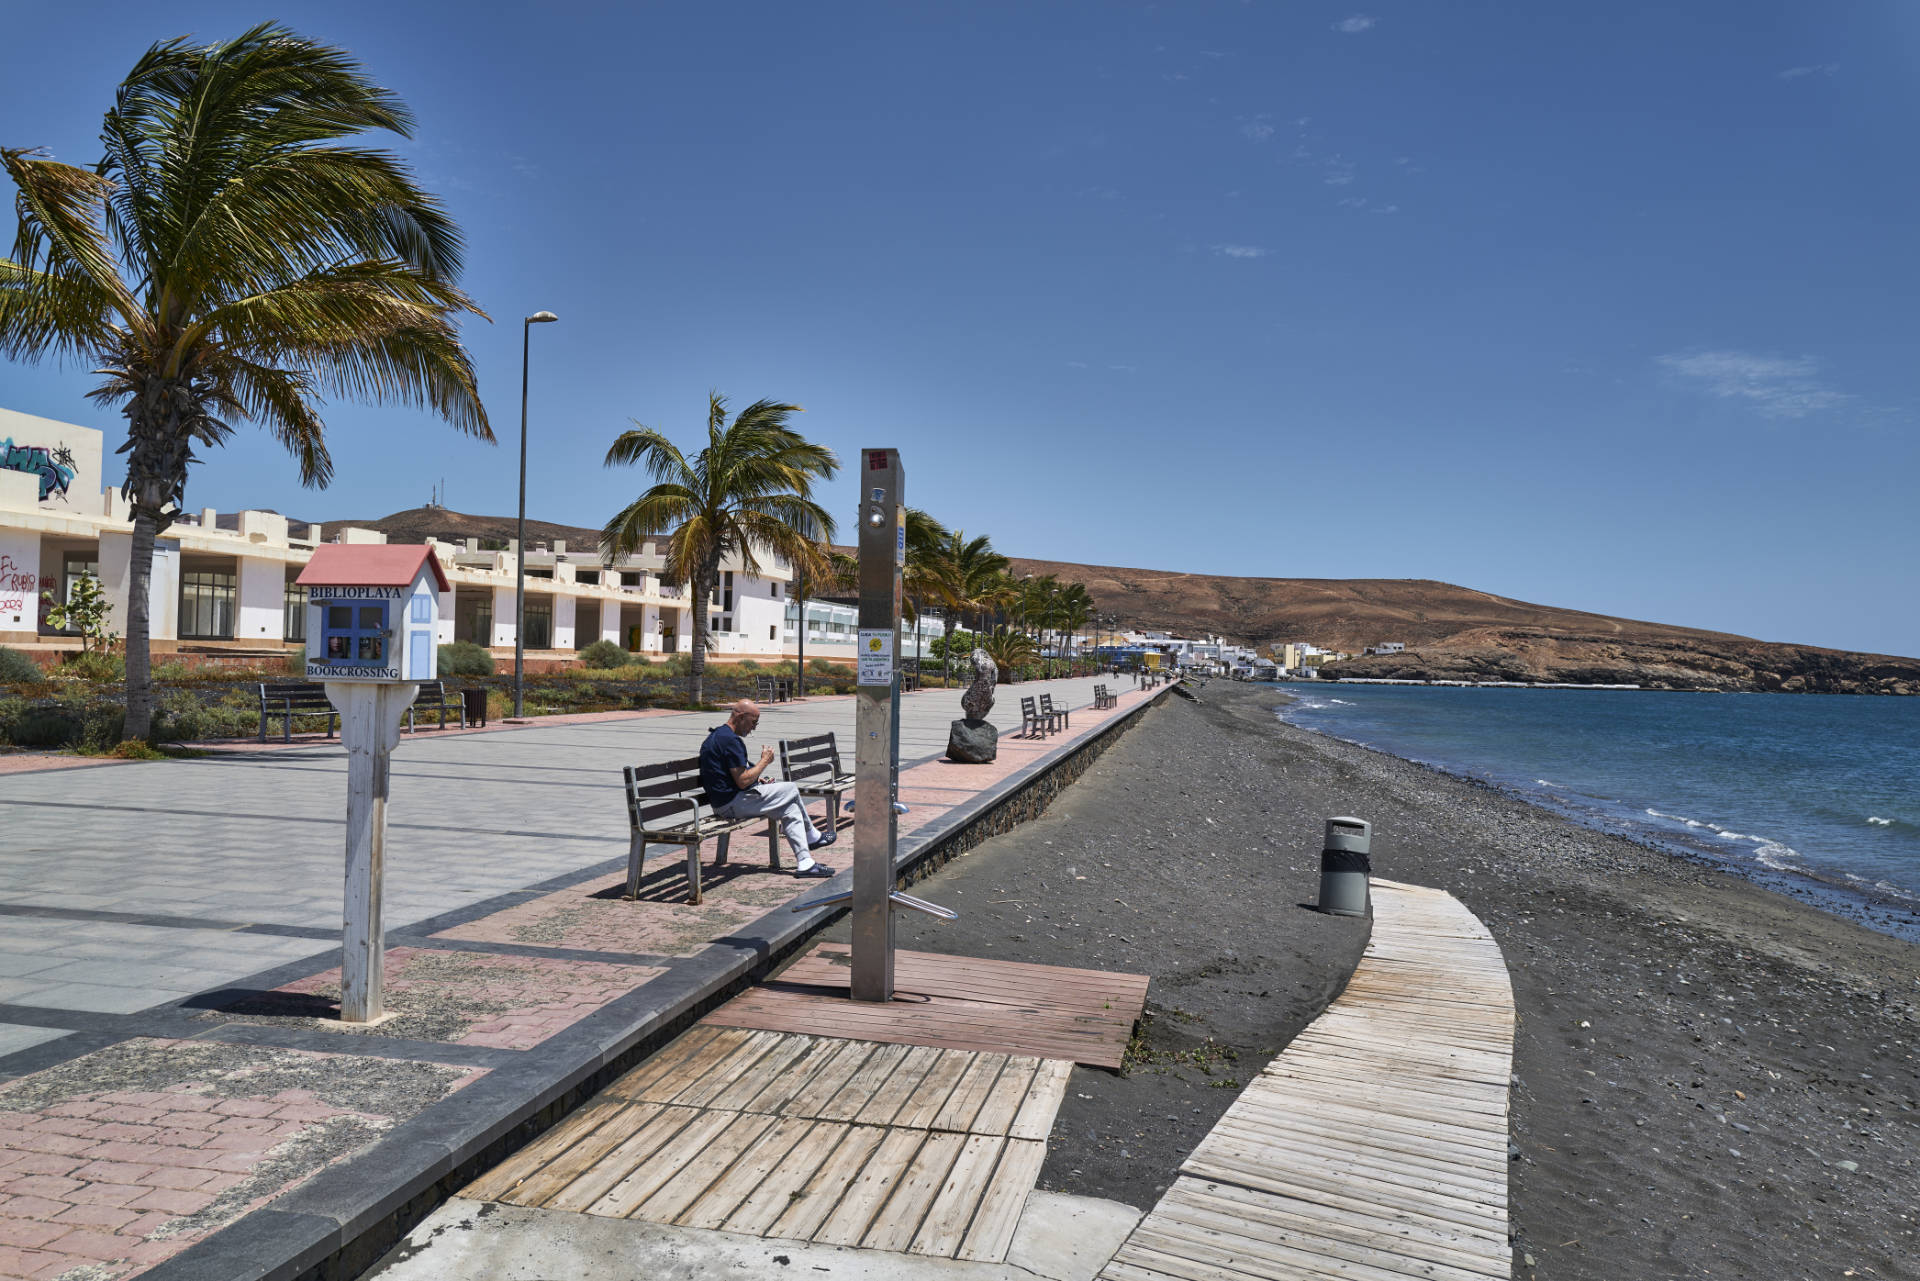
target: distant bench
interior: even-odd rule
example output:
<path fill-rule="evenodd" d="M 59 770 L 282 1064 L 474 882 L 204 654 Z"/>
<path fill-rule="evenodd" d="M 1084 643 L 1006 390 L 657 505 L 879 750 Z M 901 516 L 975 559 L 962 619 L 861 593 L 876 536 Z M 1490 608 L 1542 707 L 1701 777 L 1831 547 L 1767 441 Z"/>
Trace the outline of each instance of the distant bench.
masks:
<path fill-rule="evenodd" d="M 321 682 L 268 682 L 259 684 L 259 741 L 266 742 L 270 719 L 277 716 L 283 719 L 283 741 L 291 742 L 294 719 L 299 716 L 327 716 L 326 736 L 331 739 L 338 725 L 338 713 L 329 700 Z M 442 680 L 420 682 L 420 692 L 407 712 L 407 729 L 414 730 L 416 712 L 439 712 L 438 728 L 447 728 L 449 713 L 457 716 L 461 728 L 466 728 L 464 704 L 457 696 L 450 702 Z"/>

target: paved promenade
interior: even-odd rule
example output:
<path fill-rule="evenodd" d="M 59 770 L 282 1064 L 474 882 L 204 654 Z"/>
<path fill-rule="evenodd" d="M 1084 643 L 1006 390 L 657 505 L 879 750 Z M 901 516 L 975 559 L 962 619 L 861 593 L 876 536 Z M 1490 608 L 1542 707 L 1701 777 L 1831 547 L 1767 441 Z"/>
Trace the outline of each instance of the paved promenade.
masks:
<path fill-rule="evenodd" d="M 394 759 L 385 900 L 390 1021 L 367 1033 L 334 1023 L 343 872 L 344 753 L 336 743 L 229 752 L 198 759 L 0 776 L 0 1224 L 0 1276 L 118 1278 L 162 1263 L 244 1216 L 258 1232 L 221 1234 L 234 1250 L 269 1258 L 275 1242 L 310 1240 L 309 1254 L 353 1235 L 387 1208 L 366 1198 L 368 1152 L 385 1136 L 457 1163 L 479 1116 L 503 1115 L 561 1091 L 554 1070 L 582 1079 L 708 987 L 743 973 L 809 921 L 780 909 L 822 884 L 769 873 L 758 839 L 736 841 L 733 863 L 707 872 L 708 901 L 688 907 L 682 859 L 671 849 L 654 851 L 639 903 L 621 901 L 627 834 L 618 767 L 691 754 L 718 715 L 643 713 L 404 737 Z M 958 691 L 922 691 L 903 700 L 903 850 L 935 840 L 1030 767 L 1043 764 L 1149 696 L 1128 690 L 1115 711 L 1093 712 L 1090 679 L 1004 689 L 995 710 L 1003 751 L 993 767 L 961 767 L 940 760 Z M 750 747 L 832 729 L 851 753 L 853 699 L 832 697 L 769 707 Z M 1016 740 L 1018 698 L 1045 691 L 1075 710 L 1071 732 L 1043 741 Z M 851 863 L 850 840 L 825 851 L 838 869 Z"/>

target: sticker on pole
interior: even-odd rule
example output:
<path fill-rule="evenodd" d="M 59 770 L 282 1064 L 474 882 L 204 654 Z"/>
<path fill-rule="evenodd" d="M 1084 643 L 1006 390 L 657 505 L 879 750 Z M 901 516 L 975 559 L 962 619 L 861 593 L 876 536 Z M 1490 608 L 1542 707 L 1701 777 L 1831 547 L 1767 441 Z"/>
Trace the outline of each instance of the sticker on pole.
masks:
<path fill-rule="evenodd" d="M 893 678 L 894 658 L 894 634 L 892 629 L 861 629 L 858 634 L 858 662 L 857 683 L 861 686 L 890 686 Z"/>

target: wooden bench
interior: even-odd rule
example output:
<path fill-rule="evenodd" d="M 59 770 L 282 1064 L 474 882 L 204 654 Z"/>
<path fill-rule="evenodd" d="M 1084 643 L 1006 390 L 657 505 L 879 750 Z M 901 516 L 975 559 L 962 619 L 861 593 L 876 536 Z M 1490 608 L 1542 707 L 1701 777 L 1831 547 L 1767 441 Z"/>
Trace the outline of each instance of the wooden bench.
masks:
<path fill-rule="evenodd" d="M 1103 684 L 1097 684 L 1094 688 L 1094 708 L 1099 709 L 1114 708 L 1117 704 L 1117 696 L 1109 691 L 1108 687 Z"/>
<path fill-rule="evenodd" d="M 291 742 L 293 719 L 298 716 L 328 716 L 326 736 L 332 738 L 338 723 L 338 713 L 328 698 L 323 684 L 316 682 L 271 682 L 259 684 L 259 741 L 266 741 L 270 717 L 280 716 L 283 720 L 283 741 Z M 450 701 L 442 681 L 424 681 L 414 702 L 407 711 L 407 729 L 415 730 L 415 712 L 439 712 L 438 728 L 446 729 L 449 713 L 457 716 L 461 727 L 466 728 L 464 703 L 456 693 Z"/>
<path fill-rule="evenodd" d="M 1062 728 L 1070 728 L 1070 709 L 1055 707 L 1050 694 L 1043 693 L 1039 696 L 1040 708 L 1043 715 L 1049 715 L 1057 717 Z"/>
<path fill-rule="evenodd" d="M 654 765 L 625 767 L 623 772 L 630 823 L 630 845 L 626 899 L 635 900 L 639 897 L 646 847 L 650 844 L 680 845 L 685 850 L 691 905 L 701 903 L 700 844 L 709 837 L 717 837 L 716 864 L 728 861 L 730 835 L 765 822 L 770 868 L 779 869 L 780 831 L 776 818 L 726 819 L 715 814 L 706 799 L 697 756 Z"/>
<path fill-rule="evenodd" d="M 1039 711 L 1036 705 L 1036 699 L 1032 697 L 1021 697 L 1022 724 L 1019 736 L 1031 738 L 1055 732 L 1058 727 L 1059 718 L 1057 713 Z"/>
<path fill-rule="evenodd" d="M 779 740 L 778 751 L 782 778 L 796 786 L 802 797 L 824 797 L 828 803 L 826 831 L 837 831 L 842 794 L 853 790 L 855 781 L 853 773 L 843 771 L 835 734 L 830 732 L 822 735 Z"/>
<path fill-rule="evenodd" d="M 329 700 L 322 685 L 314 682 L 292 682 L 264 682 L 259 684 L 259 741 L 266 742 L 270 717 L 279 716 L 284 720 L 284 741 L 291 742 L 293 720 L 297 716 L 327 716 L 326 736 L 332 738 L 338 723 L 338 713 Z"/>

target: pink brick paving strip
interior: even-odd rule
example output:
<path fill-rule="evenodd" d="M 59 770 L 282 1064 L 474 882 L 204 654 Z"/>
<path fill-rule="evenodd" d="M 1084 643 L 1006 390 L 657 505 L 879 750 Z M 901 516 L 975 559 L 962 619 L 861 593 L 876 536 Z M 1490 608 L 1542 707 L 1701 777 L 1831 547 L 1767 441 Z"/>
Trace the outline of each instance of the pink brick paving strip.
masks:
<path fill-rule="evenodd" d="M 690 956 L 768 912 L 819 890 L 766 868 L 756 845 L 737 842 L 729 864 L 715 864 L 716 842 L 702 846 L 704 901 L 698 908 L 688 904 L 684 867 L 677 850 L 654 850 L 638 902 L 623 900 L 624 875 L 565 889 L 441 932 L 434 937 L 475 942 L 490 942 L 645 955 Z M 961 765 L 941 759 L 901 771 L 899 796 L 911 809 L 898 823 L 903 838 L 1052 752 L 1065 741 L 1078 740 L 1120 713 L 1121 709 L 1075 709 L 1076 726 L 1072 734 L 1030 741 L 1002 735 L 998 760 L 988 765 Z M 852 864 L 850 832 L 839 843 L 816 853 L 817 859 L 839 871 Z M 824 806 L 815 804 L 816 819 L 824 819 Z M 1144 696 L 1121 699 L 1126 708 Z"/>
<path fill-rule="evenodd" d="M 714 844 L 703 847 L 703 904 L 688 905 L 684 863 L 676 848 L 649 862 L 639 901 L 624 900 L 625 874 L 574 886 L 440 932 L 435 937 L 467 941 L 506 943 L 642 955 L 690 956 L 780 906 L 816 889 L 818 884 L 797 880 L 788 871 L 774 872 L 766 866 L 763 852 L 736 848 L 728 865 L 713 864 Z M 817 851 L 816 858 L 837 871 L 851 864 L 851 840 Z"/>
<path fill-rule="evenodd" d="M 193 1041 L 136 1039 L 0 1085 L 0 1277 L 119 1281 L 155 1264 L 378 1139 L 388 1129 L 480 1075 L 480 1070 L 426 1062 Z M 647 965 L 400 947 L 387 953 L 389 1007 L 399 1016 L 372 1030 L 380 1036 L 528 1050 L 665 972 Z M 691 955 L 818 887 L 772 871 L 742 847 L 726 874 L 710 878 L 708 903 L 689 908 L 679 859 L 661 858 L 637 904 L 619 899 L 619 876 L 551 894 L 442 933 L 441 937 L 645 955 Z M 905 837 L 1120 714 L 1075 708 L 1075 732 L 1032 742 L 1002 735 L 1000 760 L 985 767 L 930 761 L 901 774 L 901 798 L 914 808 L 899 824 Z M 337 1022 L 338 972 L 331 970 L 205 1017 L 216 1022 L 294 1023 L 337 1030 L 348 1050 L 354 1033 Z M 850 839 L 821 853 L 837 871 L 851 863 Z M 1147 696 L 1122 694 L 1122 713 Z"/>
<path fill-rule="evenodd" d="M 383 1036 L 516 1050 L 530 1049 L 665 971 L 660 968 L 551 958 L 512 956 L 400 947 L 386 952 L 386 1004 L 394 1017 L 368 1030 Z M 223 1021 L 292 1022 L 354 1035 L 357 1030 L 338 1021 L 339 969 L 333 969 L 244 1001 L 206 1017 Z"/>
<path fill-rule="evenodd" d="M 127 1276 L 160 1262 L 331 1164 L 371 1144 L 393 1126 L 480 1076 L 482 1069 L 208 1042 L 137 1038 L 0 1085 L 0 1278 L 55 1278 L 74 1272 L 90 1281 Z"/>

